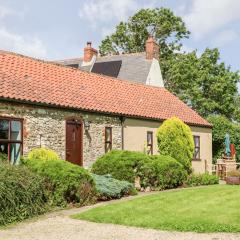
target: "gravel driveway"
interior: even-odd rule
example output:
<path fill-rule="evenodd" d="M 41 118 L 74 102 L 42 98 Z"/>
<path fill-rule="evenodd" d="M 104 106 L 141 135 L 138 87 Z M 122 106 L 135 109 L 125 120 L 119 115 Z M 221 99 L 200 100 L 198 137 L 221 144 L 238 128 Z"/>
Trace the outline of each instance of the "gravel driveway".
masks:
<path fill-rule="evenodd" d="M 78 209 L 65 210 L 48 214 L 39 218 L 32 219 L 0 231 L 0 240 L 147 240 L 203 240 L 240 240 L 240 234 L 234 234 L 216 233 L 211 234 L 185 233 L 161 231 L 131 227 L 119 226 L 120 225 L 94 223 L 72 219 L 68 216 L 84 211 L 90 208 L 105 204 L 107 203 L 101 203 L 93 206 L 85 207 Z"/>

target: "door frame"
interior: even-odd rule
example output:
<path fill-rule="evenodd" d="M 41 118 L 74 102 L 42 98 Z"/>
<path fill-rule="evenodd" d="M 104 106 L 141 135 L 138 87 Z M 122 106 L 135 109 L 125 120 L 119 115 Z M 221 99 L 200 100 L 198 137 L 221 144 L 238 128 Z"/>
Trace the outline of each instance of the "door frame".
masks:
<path fill-rule="evenodd" d="M 81 144 L 80 157 L 80 164 L 77 165 L 82 166 L 83 166 L 83 122 L 82 118 L 74 117 L 70 117 L 65 119 L 65 155 L 66 161 L 71 162 L 67 160 L 67 125 L 69 122 L 73 122 L 78 121 L 80 124 L 80 135 L 81 141 L 80 146 Z"/>

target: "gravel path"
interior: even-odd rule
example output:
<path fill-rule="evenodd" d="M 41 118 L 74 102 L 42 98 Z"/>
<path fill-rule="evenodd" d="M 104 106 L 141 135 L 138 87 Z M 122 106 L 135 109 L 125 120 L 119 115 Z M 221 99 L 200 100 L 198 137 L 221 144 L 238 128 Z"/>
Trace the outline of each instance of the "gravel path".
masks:
<path fill-rule="evenodd" d="M 73 214 L 81 212 L 93 207 L 106 204 L 108 203 L 100 203 L 93 206 L 85 207 L 78 209 L 73 209 L 60 211 L 45 215 L 35 219 L 29 220 L 24 222 L 0 231 L 0 240 L 147 240 L 219 240 L 240 240 L 240 234 L 230 234 L 220 233 L 206 234 L 171 232 L 137 228 L 133 227 L 128 227 L 110 224 L 101 224 L 71 219 L 69 216 Z M 130 198 L 122 200 L 125 201 Z"/>

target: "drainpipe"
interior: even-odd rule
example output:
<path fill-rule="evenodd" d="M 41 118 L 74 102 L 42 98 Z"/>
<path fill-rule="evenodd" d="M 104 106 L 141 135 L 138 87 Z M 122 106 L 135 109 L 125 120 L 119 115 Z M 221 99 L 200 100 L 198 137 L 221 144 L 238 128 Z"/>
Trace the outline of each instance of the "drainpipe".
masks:
<path fill-rule="evenodd" d="M 124 150 L 124 123 L 126 118 L 122 116 L 119 117 L 119 118 L 121 122 L 121 134 L 122 140 L 121 138 L 122 144 L 122 150 Z"/>

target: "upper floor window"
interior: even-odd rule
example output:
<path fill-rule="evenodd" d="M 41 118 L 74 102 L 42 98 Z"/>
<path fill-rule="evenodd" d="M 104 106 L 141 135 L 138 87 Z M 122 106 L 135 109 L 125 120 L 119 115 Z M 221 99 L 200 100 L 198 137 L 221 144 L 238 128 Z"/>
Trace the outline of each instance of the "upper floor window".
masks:
<path fill-rule="evenodd" d="M 153 132 L 152 131 L 148 131 L 147 134 L 147 154 L 151 154 L 152 156 L 153 152 Z"/>
<path fill-rule="evenodd" d="M 18 119 L 15 119 L 0 117 L 0 153 L 2 154 L 6 154 L 11 164 L 15 164 L 19 162 L 22 151 L 22 120 Z"/>
<path fill-rule="evenodd" d="M 112 128 L 110 127 L 105 127 L 105 153 L 106 153 L 112 150 Z"/>
<path fill-rule="evenodd" d="M 200 159 L 200 136 L 194 136 L 194 144 L 195 148 L 194 155 L 193 159 L 198 160 Z"/>

